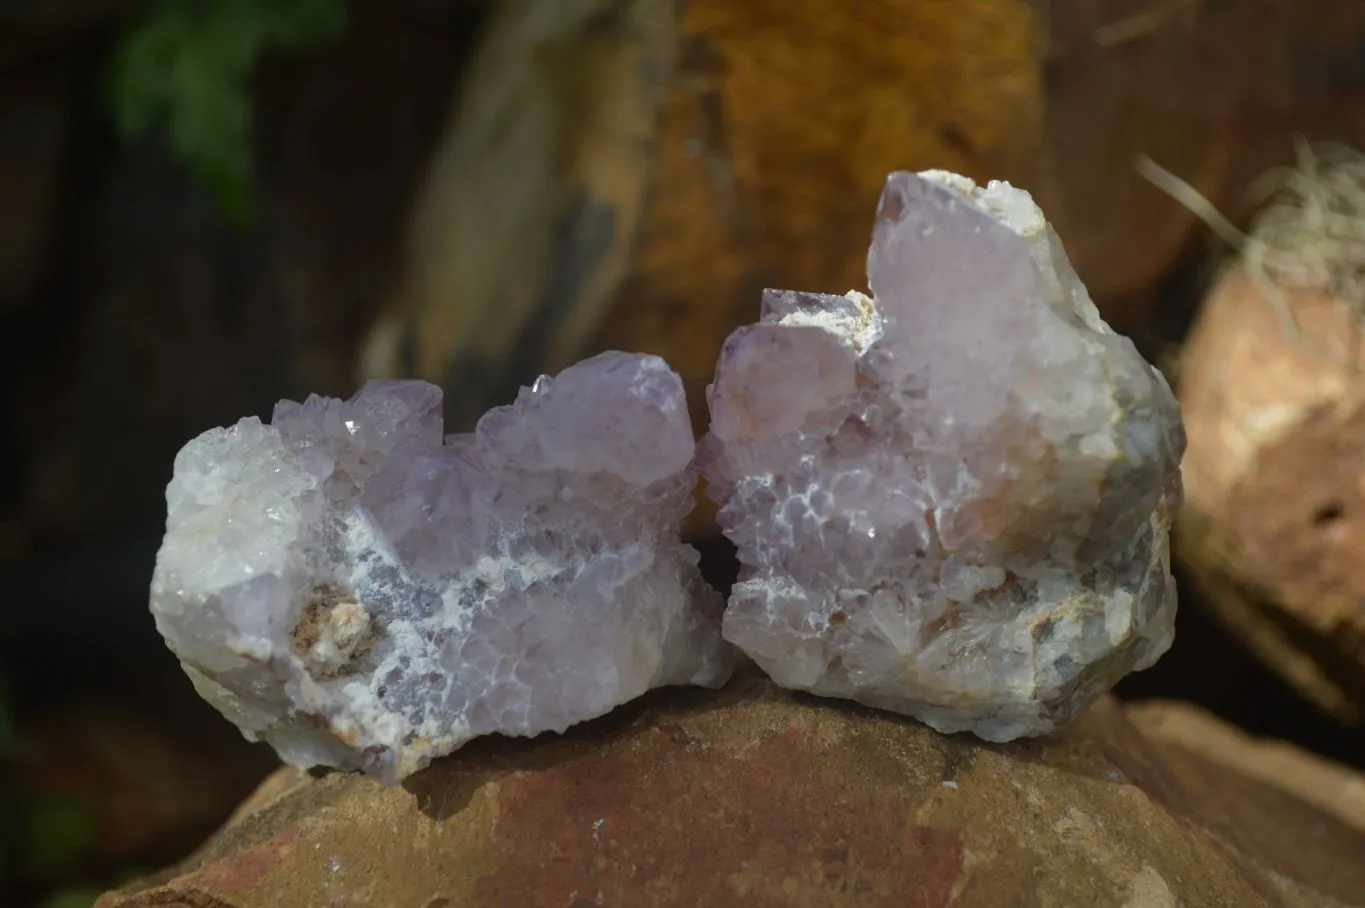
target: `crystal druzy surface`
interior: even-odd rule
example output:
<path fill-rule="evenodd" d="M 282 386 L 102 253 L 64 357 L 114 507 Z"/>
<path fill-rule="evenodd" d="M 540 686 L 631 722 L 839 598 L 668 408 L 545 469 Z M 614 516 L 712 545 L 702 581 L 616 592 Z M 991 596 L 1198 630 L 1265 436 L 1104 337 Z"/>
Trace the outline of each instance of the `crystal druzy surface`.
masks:
<path fill-rule="evenodd" d="M 868 261 L 871 296 L 766 291 L 760 323 L 741 328 L 727 339 L 709 395 L 713 426 L 698 450 L 725 532 L 738 546 L 743 569 L 724 618 L 724 633 L 783 685 L 910 714 L 945 732 L 966 730 L 998 742 L 1060 726 L 1129 671 L 1150 666 L 1171 644 L 1177 595 L 1169 572 L 1168 529 L 1182 495 L 1179 466 L 1185 443 L 1178 407 L 1168 385 L 1127 340 L 1105 326 L 1057 239 L 1028 194 L 998 182 L 982 188 L 961 176 L 933 171 L 891 174 L 879 203 Z"/>
<path fill-rule="evenodd" d="M 253 418 L 206 432 L 179 452 L 167 494 L 169 521 L 153 579 L 151 606 L 159 629 L 203 695 L 250 737 L 266 740 L 291 764 L 362 768 L 390 784 L 479 734 L 531 735 L 595 717 L 657 685 L 723 683 L 732 666 L 718 627 L 723 603 L 699 578 L 696 551 L 679 541 L 679 525 L 694 503 L 693 440 L 680 379 L 659 358 L 608 352 L 524 389 L 514 405 L 486 413 L 473 434 L 442 437 L 441 391 L 422 382 L 372 382 L 350 401 L 310 397 L 306 403 L 281 402 L 268 426 Z"/>

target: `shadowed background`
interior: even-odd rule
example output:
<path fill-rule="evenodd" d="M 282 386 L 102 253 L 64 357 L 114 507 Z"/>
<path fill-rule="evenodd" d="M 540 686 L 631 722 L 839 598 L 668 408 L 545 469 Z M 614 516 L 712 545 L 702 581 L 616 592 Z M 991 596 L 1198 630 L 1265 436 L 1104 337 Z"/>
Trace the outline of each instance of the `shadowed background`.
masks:
<path fill-rule="evenodd" d="M 1244 189 L 1266 168 L 1291 161 L 1296 135 L 1365 145 L 1365 6 L 1354 0 L 687 0 L 212 0 L 10 0 L 0 3 L 0 440 L 0 675 L 6 690 L 4 811 L 0 814 L 0 903 L 34 904 L 59 887 L 100 886 L 184 855 L 275 765 L 197 699 L 153 630 L 145 602 L 174 452 L 197 432 L 314 392 L 347 397 L 366 377 L 419 376 L 444 386 L 451 429 L 463 429 L 536 377 L 608 347 L 662 354 L 684 377 L 698 433 L 705 428 L 704 391 L 723 337 L 755 316 L 764 286 L 838 292 L 861 286 L 871 214 L 886 171 L 939 167 L 1027 188 L 1051 218 L 1106 319 L 1162 364 L 1177 349 L 1212 272 L 1214 248 L 1198 218 L 1137 175 L 1135 159 L 1150 155 L 1240 224 L 1252 214 Z M 1192 699 L 1253 732 L 1285 737 L 1344 761 L 1365 765 L 1359 721 L 1318 708 L 1187 593 L 1174 651 L 1119 693 Z M 704 502 L 689 527 L 717 584 L 729 583 L 736 565 Z"/>

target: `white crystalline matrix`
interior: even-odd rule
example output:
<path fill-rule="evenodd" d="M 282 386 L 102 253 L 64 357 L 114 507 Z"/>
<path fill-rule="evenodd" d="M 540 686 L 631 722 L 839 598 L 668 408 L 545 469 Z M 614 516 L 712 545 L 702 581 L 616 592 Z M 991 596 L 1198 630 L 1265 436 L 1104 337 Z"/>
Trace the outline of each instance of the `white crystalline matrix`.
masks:
<path fill-rule="evenodd" d="M 422 382 L 371 382 L 349 402 L 312 396 L 305 403 L 281 402 L 268 426 L 253 417 L 200 435 L 179 453 L 167 495 L 169 521 L 153 579 L 151 605 L 159 629 L 202 695 L 253 739 L 267 740 L 292 765 L 362 769 L 391 784 L 480 734 L 533 735 L 600 715 L 658 685 L 723 683 L 731 669 L 730 650 L 719 637 L 721 599 L 700 580 L 695 550 L 679 541 L 679 525 L 692 506 L 694 446 L 681 381 L 659 358 L 607 352 L 523 390 L 515 404 L 486 413 L 473 434 L 442 437 L 441 391 Z"/>
<path fill-rule="evenodd" d="M 982 188 L 954 173 L 890 174 L 878 208 L 868 262 L 871 296 L 767 291 L 760 323 L 741 328 L 726 341 L 709 394 L 713 426 L 698 450 L 725 532 L 738 546 L 743 569 L 724 616 L 724 633 L 782 685 L 914 715 L 942 732 L 969 731 L 995 742 L 1046 732 L 1062 725 L 1128 672 L 1152 665 L 1171 644 L 1177 592 L 1169 572 L 1168 526 L 1182 496 L 1179 465 L 1186 444 L 1177 403 L 1163 378 L 1103 322 L 1049 225 L 1028 194 L 999 182 Z"/>

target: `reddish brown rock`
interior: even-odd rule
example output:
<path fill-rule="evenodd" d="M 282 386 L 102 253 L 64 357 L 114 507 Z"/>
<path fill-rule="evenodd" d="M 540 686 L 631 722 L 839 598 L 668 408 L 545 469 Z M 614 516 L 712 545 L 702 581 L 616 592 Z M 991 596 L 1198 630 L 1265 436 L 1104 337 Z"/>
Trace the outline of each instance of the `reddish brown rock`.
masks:
<path fill-rule="evenodd" d="M 1148 702 L 1128 708 L 1129 720 L 1153 743 L 1169 776 L 1178 783 L 1183 797 L 1175 809 L 1210 829 L 1242 853 L 1263 857 L 1274 870 L 1275 882 L 1291 894 L 1298 888 L 1293 881 L 1313 881 L 1321 891 L 1355 904 L 1365 900 L 1365 888 L 1361 880 L 1365 847 L 1365 775 L 1283 742 L 1257 740 L 1188 703 Z"/>
<path fill-rule="evenodd" d="M 785 694 L 751 677 L 719 693 L 666 691 L 563 736 L 528 742 L 485 739 L 432 766 L 397 789 L 383 789 L 362 777 L 334 774 L 316 780 L 288 769 L 276 775 L 220 834 L 187 863 L 100 900 L 101 908 L 213 905 L 217 908 L 291 908 L 329 899 L 351 905 L 477 906 L 535 905 L 958 906 L 1034 905 L 1273 906 L 1346 904 L 1365 891 L 1365 868 L 1348 858 L 1365 852 L 1365 834 L 1341 824 L 1323 827 L 1318 864 L 1273 852 L 1293 827 L 1276 839 L 1218 827 L 1191 792 L 1206 781 L 1198 770 L 1172 771 L 1166 745 L 1141 735 L 1113 701 L 1105 700 L 1063 736 L 997 747 L 935 733 L 915 723 L 856 707 Z M 1238 821 L 1263 831 L 1281 820 L 1248 808 Z M 1329 818 L 1296 801 L 1304 816 L 1326 825 Z M 1333 872 L 1312 875 L 1334 860 Z"/>
<path fill-rule="evenodd" d="M 1187 503 L 1177 519 L 1177 551 L 1206 600 L 1234 634 L 1318 707 L 1350 726 L 1365 722 L 1365 474 L 1365 381 L 1351 367 L 1354 355 L 1343 349 L 1343 340 L 1356 339 L 1356 357 L 1365 357 L 1365 346 L 1341 302 L 1319 292 L 1282 290 L 1302 337 L 1294 338 L 1270 301 L 1242 268 L 1233 268 L 1220 281 L 1206 300 L 1180 360 L 1179 392 L 1189 441 L 1183 468 Z"/>
<path fill-rule="evenodd" d="M 1254 738 L 1196 706 L 1176 701 L 1142 701 L 1126 708 L 1130 721 L 1149 739 L 1161 745 L 1168 766 L 1184 765 L 1187 775 L 1201 779 L 1199 795 L 1213 801 L 1225 793 L 1234 796 L 1223 799 L 1233 811 L 1259 809 L 1273 796 L 1286 805 L 1297 801 L 1296 810 L 1312 821 L 1299 826 L 1287 821 L 1286 812 L 1278 812 L 1276 829 L 1285 836 L 1284 845 L 1297 838 L 1300 856 L 1332 857 L 1332 847 L 1318 833 L 1344 825 L 1365 834 L 1365 774 L 1282 741 Z M 1239 825 L 1251 832 L 1262 832 L 1269 827 L 1254 821 Z M 1352 860 L 1339 861 L 1339 867 L 1350 868 Z M 1249 786 L 1260 793 L 1243 794 Z"/>

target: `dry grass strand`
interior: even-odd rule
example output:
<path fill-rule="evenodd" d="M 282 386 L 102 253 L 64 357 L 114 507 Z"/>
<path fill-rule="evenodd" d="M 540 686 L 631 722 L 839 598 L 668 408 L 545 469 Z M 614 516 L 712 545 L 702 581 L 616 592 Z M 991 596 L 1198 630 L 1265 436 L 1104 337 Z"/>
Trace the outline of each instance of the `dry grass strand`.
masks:
<path fill-rule="evenodd" d="M 1200 218 L 1217 236 L 1237 250 L 1249 275 L 1274 308 L 1289 336 L 1302 343 L 1303 335 L 1281 288 L 1324 291 L 1338 301 L 1351 314 L 1349 337 L 1341 338 L 1344 350 L 1336 351 L 1351 368 L 1357 368 L 1361 336 L 1365 329 L 1365 154 L 1346 146 L 1330 143 L 1311 144 L 1299 138 L 1296 144 L 1296 165 L 1270 170 L 1250 186 L 1251 197 L 1261 206 L 1246 233 L 1241 232 L 1197 190 L 1147 157 L 1137 161 L 1137 172 Z"/>

